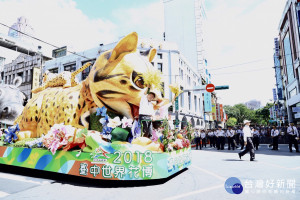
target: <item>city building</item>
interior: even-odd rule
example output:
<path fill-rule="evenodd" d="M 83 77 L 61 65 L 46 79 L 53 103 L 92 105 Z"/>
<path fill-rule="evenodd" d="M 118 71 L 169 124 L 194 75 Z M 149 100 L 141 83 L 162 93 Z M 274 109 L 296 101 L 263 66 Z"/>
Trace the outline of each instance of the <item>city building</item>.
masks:
<path fill-rule="evenodd" d="M 279 32 L 279 39 L 278 37 L 279 45 L 279 54 L 283 85 L 282 87 L 284 95 L 283 94 L 284 102 L 286 107 L 288 118 L 288 122 L 300 122 L 300 111 L 297 112 L 297 107 L 300 107 L 300 83 L 299 78 L 300 68 L 299 64 L 300 52 L 299 29 L 300 23 L 299 18 L 300 20 L 300 3 L 296 0 L 287 0 L 278 28 Z"/>
<path fill-rule="evenodd" d="M 182 90 L 192 90 L 195 86 L 202 85 L 202 78 L 194 69 L 184 56 L 180 52 L 176 44 L 168 42 L 143 39 L 139 39 L 138 50 L 142 53 L 152 47 L 157 48 L 157 54 L 152 63 L 154 67 L 158 69 L 162 72 L 164 81 L 163 88 L 164 86 L 164 97 L 171 100 L 172 95 L 168 86 L 173 83 L 178 83 Z M 54 73 L 59 73 L 63 71 L 74 71 L 82 66 L 87 62 L 94 62 L 101 53 L 108 50 L 113 49 L 117 42 L 109 44 L 103 45 L 102 44 L 97 47 L 82 52 L 78 52 L 77 55 L 69 55 L 50 60 L 45 63 L 45 67 L 43 69 L 43 73 L 47 70 Z M 205 127 L 203 107 L 204 107 L 202 93 L 198 92 L 188 91 L 183 93 L 179 97 L 179 119 L 183 126 L 188 122 L 191 122 L 193 126 L 200 126 Z M 83 81 L 87 76 L 90 70 L 89 68 L 77 75 L 78 80 Z M 175 108 L 173 107 L 170 112 L 173 120 L 175 119 Z"/>
<path fill-rule="evenodd" d="M 204 26 L 206 18 L 204 0 L 164 0 L 163 3 L 164 3 L 165 29 L 165 40 L 169 42 L 173 42 L 177 44 L 181 53 L 186 56 L 187 60 L 191 63 L 192 67 L 204 77 L 206 72 L 205 45 Z"/>
<path fill-rule="evenodd" d="M 249 100 L 251 101 L 245 102 L 245 104 L 247 107 L 248 108 L 252 110 L 256 110 L 260 108 L 261 108 L 261 102 L 256 100 Z"/>
<path fill-rule="evenodd" d="M 14 78 L 18 76 L 22 78 L 22 83 L 20 87 L 19 86 L 20 89 L 26 96 L 29 100 L 31 97 L 31 90 L 39 86 L 40 79 L 41 73 L 41 69 L 45 62 L 46 61 L 51 59 L 51 58 L 38 54 L 34 56 L 32 56 L 24 54 L 20 54 L 17 58 L 10 63 L 4 65 L 2 80 L 5 84 L 13 84 L 13 82 Z"/>
<path fill-rule="evenodd" d="M 5 58 L 0 56 L 0 74 L 1 72 L 0 77 L 2 81 L 2 78 L 4 74 L 3 70 L 4 70 L 5 59 L 7 58 Z"/>

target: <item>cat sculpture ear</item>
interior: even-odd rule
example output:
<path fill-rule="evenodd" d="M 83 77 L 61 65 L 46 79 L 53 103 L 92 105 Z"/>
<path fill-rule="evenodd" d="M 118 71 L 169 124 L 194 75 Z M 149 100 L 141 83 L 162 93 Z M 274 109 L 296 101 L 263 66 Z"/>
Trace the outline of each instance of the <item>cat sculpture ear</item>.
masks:
<path fill-rule="evenodd" d="M 156 49 L 152 48 L 149 53 L 148 56 L 149 62 L 153 62 L 152 61 L 156 55 L 157 51 Z"/>
<path fill-rule="evenodd" d="M 107 60 L 110 62 L 112 62 L 116 60 L 124 53 L 128 53 L 135 52 L 137 48 L 138 40 L 138 34 L 135 32 L 133 32 L 127 35 L 127 36 L 120 40 L 111 53 L 110 58 Z"/>

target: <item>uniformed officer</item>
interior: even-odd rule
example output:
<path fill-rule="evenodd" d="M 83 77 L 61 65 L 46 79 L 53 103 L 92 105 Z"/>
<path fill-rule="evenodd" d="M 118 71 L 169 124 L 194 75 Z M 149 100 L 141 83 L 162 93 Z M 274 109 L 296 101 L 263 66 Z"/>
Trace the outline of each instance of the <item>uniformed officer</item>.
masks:
<path fill-rule="evenodd" d="M 224 150 L 225 140 L 225 133 L 221 126 L 218 126 L 218 130 L 216 131 L 217 141 L 217 149 L 219 150 L 221 150 L 219 149 Z"/>
<path fill-rule="evenodd" d="M 198 145 L 201 150 L 200 139 L 200 132 L 198 127 L 196 127 L 194 134 L 196 146 L 196 150 L 198 150 Z"/>
<path fill-rule="evenodd" d="M 243 129 L 243 138 L 245 142 L 244 141 L 244 145 L 246 145 L 246 146 L 245 150 L 239 153 L 238 154 L 240 159 L 242 159 L 240 158 L 246 154 L 246 153 L 250 152 L 250 161 L 254 161 L 255 157 L 254 147 L 253 144 L 252 139 L 252 135 L 249 125 L 250 127 L 250 121 L 248 120 L 244 120 L 244 123 L 245 125 Z"/>
<path fill-rule="evenodd" d="M 297 139 L 299 139 L 299 133 L 297 129 L 294 125 L 294 123 L 290 123 L 290 125 L 287 130 L 287 133 L 289 137 L 289 148 L 291 153 L 292 151 L 292 145 L 293 143 L 297 153 L 298 152 L 299 152 L 298 146 L 298 142 Z"/>
<path fill-rule="evenodd" d="M 232 146 L 232 150 L 236 149 L 235 148 L 234 141 L 233 142 L 235 134 L 234 133 L 234 129 L 233 131 L 231 126 L 228 126 L 228 130 L 226 132 L 226 136 L 228 140 L 228 150 L 230 150 Z"/>
<path fill-rule="evenodd" d="M 272 150 L 278 150 L 278 142 L 279 132 L 277 128 L 276 130 L 276 126 L 273 126 L 273 129 L 271 131 L 271 135 L 273 143 L 273 147 Z"/>
<path fill-rule="evenodd" d="M 242 151 L 244 148 L 244 142 L 245 144 L 244 138 L 243 127 L 239 127 L 241 128 L 238 130 L 240 138 L 241 148 Z"/>
<path fill-rule="evenodd" d="M 260 139 L 259 138 L 260 134 L 258 130 L 259 129 L 254 128 L 253 131 L 253 141 L 254 147 L 257 151 L 258 150 L 259 142 Z"/>
<path fill-rule="evenodd" d="M 210 143 L 210 147 L 214 147 L 213 146 L 215 147 L 214 140 L 214 134 L 213 130 L 209 129 L 208 132 L 208 136 Z"/>
<path fill-rule="evenodd" d="M 206 149 L 206 135 L 205 130 L 201 130 L 201 135 L 200 133 L 201 141 L 202 141 L 201 145 L 202 149 L 204 146 Z"/>
<path fill-rule="evenodd" d="M 217 146 L 217 130 L 215 129 L 213 129 L 214 136 L 213 137 L 213 142 L 214 140 L 213 147 L 216 148 Z"/>

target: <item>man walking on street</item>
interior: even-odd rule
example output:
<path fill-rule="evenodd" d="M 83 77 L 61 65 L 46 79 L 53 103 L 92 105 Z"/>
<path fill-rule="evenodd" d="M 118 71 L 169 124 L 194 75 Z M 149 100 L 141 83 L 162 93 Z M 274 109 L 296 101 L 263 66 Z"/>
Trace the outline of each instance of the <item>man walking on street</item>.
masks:
<path fill-rule="evenodd" d="M 293 143 L 297 153 L 298 152 L 299 152 L 298 146 L 298 142 L 297 139 L 299 139 L 299 133 L 297 129 L 294 125 L 294 123 L 290 123 L 290 125 L 287 130 L 287 131 L 289 138 L 289 148 L 291 153 L 292 151 L 292 145 Z"/>
<path fill-rule="evenodd" d="M 243 129 L 244 139 L 245 142 L 244 143 L 245 147 L 246 146 L 245 150 L 239 153 L 238 154 L 240 159 L 242 159 L 240 158 L 246 154 L 246 153 L 250 152 L 250 161 L 254 161 L 255 157 L 254 147 L 253 144 L 252 139 L 252 135 L 249 125 L 250 127 L 250 121 L 246 120 L 244 120 L 244 123 L 245 125 Z"/>
<path fill-rule="evenodd" d="M 194 134 L 196 146 L 196 150 L 198 150 L 198 145 L 201 150 L 200 139 L 200 135 L 199 128 L 196 128 L 196 130 Z"/>
<path fill-rule="evenodd" d="M 279 132 L 276 128 L 276 126 L 273 126 L 273 129 L 271 131 L 271 135 L 273 142 L 273 146 L 272 150 L 278 150 L 278 142 Z"/>
<path fill-rule="evenodd" d="M 235 149 L 234 140 L 233 142 L 234 138 L 234 131 L 233 131 L 231 126 L 228 126 L 228 130 L 227 130 L 226 134 L 228 141 L 228 150 L 231 150 L 231 146 L 233 150 Z"/>

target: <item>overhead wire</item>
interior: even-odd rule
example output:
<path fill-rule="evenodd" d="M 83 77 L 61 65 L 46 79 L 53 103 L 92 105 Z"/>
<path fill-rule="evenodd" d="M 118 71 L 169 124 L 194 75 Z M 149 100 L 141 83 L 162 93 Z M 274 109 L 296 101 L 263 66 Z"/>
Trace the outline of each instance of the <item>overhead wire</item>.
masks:
<path fill-rule="evenodd" d="M 48 45 L 56 48 L 61 48 L 55 45 L 45 41 L 36 37 L 32 36 L 28 34 L 13 28 L 1 22 L 0 21 L 0 25 L 4 26 L 18 32 L 31 38 L 41 42 Z M 85 56 L 79 54 L 75 52 L 69 51 L 67 49 L 67 53 L 68 52 L 75 55 L 79 56 L 83 58 L 85 58 L 89 60 L 90 60 L 92 59 Z"/>

